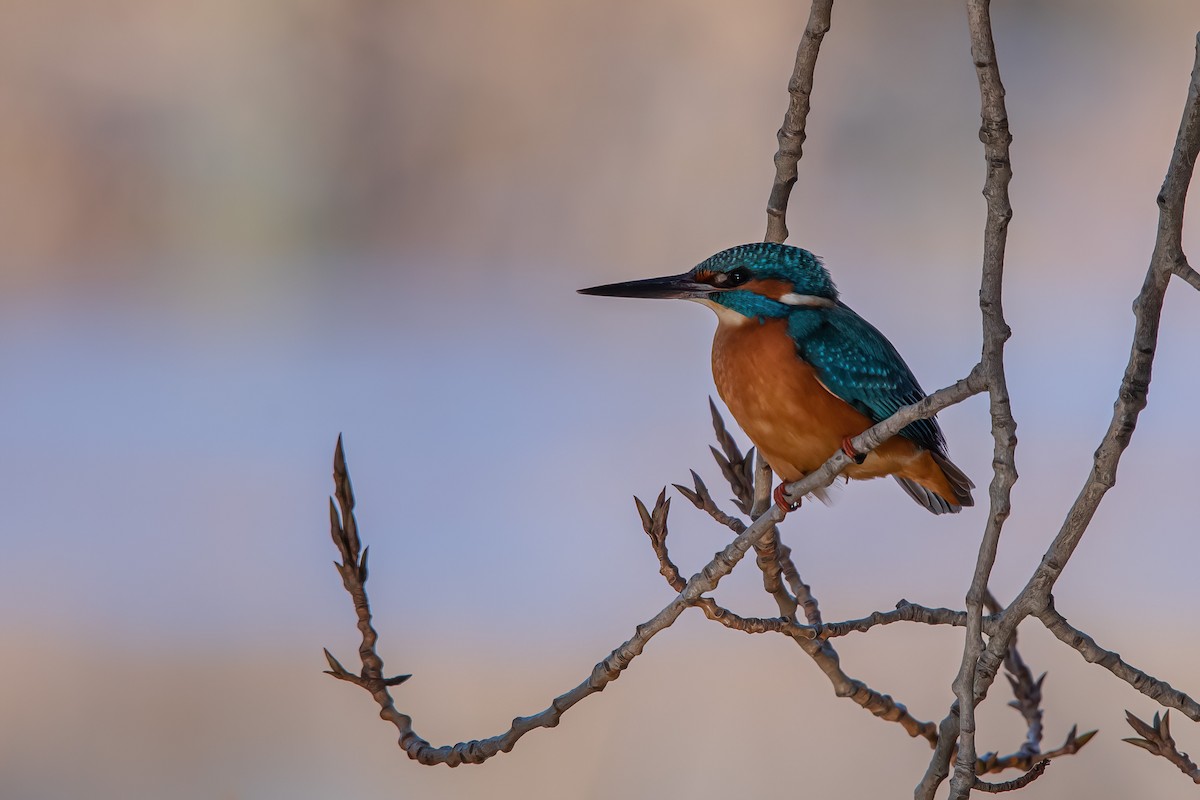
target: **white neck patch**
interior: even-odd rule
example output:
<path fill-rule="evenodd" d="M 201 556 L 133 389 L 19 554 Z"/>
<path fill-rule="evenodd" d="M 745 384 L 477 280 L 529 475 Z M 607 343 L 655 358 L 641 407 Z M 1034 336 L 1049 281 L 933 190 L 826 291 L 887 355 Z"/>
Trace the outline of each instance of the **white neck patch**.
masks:
<path fill-rule="evenodd" d="M 809 295 L 794 293 L 786 293 L 778 298 L 779 302 L 792 306 L 801 307 L 827 308 L 835 305 L 834 301 L 827 298 Z"/>
<path fill-rule="evenodd" d="M 688 298 L 693 300 L 709 307 L 715 312 L 721 325 L 729 326 L 727 325 L 738 326 L 748 323 L 753 320 L 729 308 L 714 302 L 706 298 Z"/>

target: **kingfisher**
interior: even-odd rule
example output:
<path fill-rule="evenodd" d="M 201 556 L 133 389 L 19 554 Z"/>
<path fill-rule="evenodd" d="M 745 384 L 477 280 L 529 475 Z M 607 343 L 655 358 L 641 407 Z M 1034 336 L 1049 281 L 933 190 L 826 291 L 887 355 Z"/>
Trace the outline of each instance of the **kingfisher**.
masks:
<path fill-rule="evenodd" d="M 805 249 L 777 243 L 751 243 L 720 251 L 684 274 L 596 286 L 578 291 L 586 295 L 693 300 L 712 308 L 719 320 L 712 347 L 712 371 L 719 396 L 781 481 L 773 497 L 785 512 L 799 507 L 786 499 L 783 487 L 816 470 L 840 448 L 855 461 L 843 472 L 847 479 L 864 480 L 891 475 L 912 499 L 934 514 L 955 513 L 973 504 L 971 480 L 949 460 L 944 434 L 934 417 L 915 421 L 868 454 L 856 453 L 850 439 L 926 395 L 908 366 L 886 337 L 839 299 L 839 293 L 821 259 Z"/>

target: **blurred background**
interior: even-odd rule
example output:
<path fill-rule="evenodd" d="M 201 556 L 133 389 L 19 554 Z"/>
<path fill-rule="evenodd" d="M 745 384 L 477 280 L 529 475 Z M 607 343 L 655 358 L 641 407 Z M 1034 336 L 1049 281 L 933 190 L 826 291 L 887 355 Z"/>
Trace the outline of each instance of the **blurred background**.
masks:
<path fill-rule="evenodd" d="M 322 645 L 354 665 L 354 613 L 333 569 L 325 508 L 334 438 L 343 431 L 372 562 L 372 594 L 388 670 L 415 674 L 396 697 L 435 745 L 494 735 L 586 677 L 592 666 L 671 599 L 632 506 L 697 467 L 715 489 L 721 480 L 707 453 L 711 315 L 699 306 L 577 297 L 580 286 L 683 271 L 723 247 L 761 238 L 788 81 L 807 3 L 477 1 L 160 3 L 149 0 L 0 2 L 0 323 L 3 665 L 0 669 L 0 795 L 6 798 L 381 798 L 757 796 L 803 788 L 816 797 L 908 796 L 926 766 L 928 747 L 834 696 L 822 674 L 786 639 L 736 635 L 689 612 L 606 691 L 482 767 L 423 768 L 406 760 L 366 694 L 323 675 Z M 995 6 L 996 38 L 1015 142 L 1005 307 L 1015 333 L 1007 351 L 1021 472 L 992 587 L 1006 601 L 1023 585 L 1086 476 L 1128 354 L 1134 298 L 1152 249 L 1159 189 L 1182 111 L 1200 13 L 1192 0 L 1007 2 Z M 839 3 L 818 64 L 809 135 L 791 208 L 792 241 L 824 256 L 848 303 L 888 334 L 930 391 L 965 375 L 980 353 L 977 295 L 984 207 L 978 95 L 960 2 Z M 1072 622 L 1147 671 L 1197 693 L 1197 501 L 1187 434 L 1196 395 L 1200 297 L 1180 283 L 1168 295 L 1151 398 L 1114 488 L 1058 586 L 1056 605 Z M 901 600 L 961 608 L 986 512 L 933 519 L 887 480 L 843 487 L 834 506 L 808 505 L 783 530 L 829 621 L 860 616 Z M 1072 724 L 1101 732 L 1082 754 L 1056 762 L 1026 797 L 1183 797 L 1187 780 L 1169 764 L 1121 743 L 1124 708 L 1148 718 L 1156 705 L 1028 624 L 1020 649 L 1045 682 L 1046 748 L 1058 746 Z M 843 668 L 930 720 L 946 713 L 962 632 L 895 626 L 840 641 Z M 984 398 L 942 413 L 954 458 L 986 492 L 992 447 Z M 729 537 L 678 497 L 672 515 L 673 556 L 690 575 Z M 1025 734 L 1002 680 L 981 712 L 980 750 L 1014 751 Z M 719 601 L 748 615 L 772 612 L 752 564 L 744 564 L 718 590 Z M 1180 718 L 1174 730 L 1183 750 L 1200 750 L 1200 729 Z"/>

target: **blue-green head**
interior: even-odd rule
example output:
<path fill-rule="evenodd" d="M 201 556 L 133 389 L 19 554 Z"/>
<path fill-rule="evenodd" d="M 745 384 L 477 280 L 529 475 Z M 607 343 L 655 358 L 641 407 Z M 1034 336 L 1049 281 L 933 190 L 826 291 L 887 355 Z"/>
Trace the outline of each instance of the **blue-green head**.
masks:
<path fill-rule="evenodd" d="M 836 288 L 819 258 L 808 251 L 787 245 L 771 243 L 754 243 L 737 246 L 717 253 L 684 274 L 600 286 L 579 290 L 584 294 L 607 296 L 691 299 L 713 306 L 720 316 L 727 309 L 749 318 L 781 318 L 800 308 L 827 308 L 836 304 L 838 297 Z"/>

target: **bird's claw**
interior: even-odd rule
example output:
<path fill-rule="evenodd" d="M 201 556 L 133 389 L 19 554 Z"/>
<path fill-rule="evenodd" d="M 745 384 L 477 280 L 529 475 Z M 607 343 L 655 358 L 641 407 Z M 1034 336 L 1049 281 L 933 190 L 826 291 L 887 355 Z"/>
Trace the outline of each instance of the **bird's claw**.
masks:
<path fill-rule="evenodd" d="M 797 500 L 793 503 L 786 499 L 785 494 L 786 483 L 782 482 L 774 489 L 773 498 L 778 506 L 783 510 L 785 514 L 791 511 L 797 510 L 801 505 L 801 501 Z"/>
<path fill-rule="evenodd" d="M 843 440 L 841 450 L 857 464 L 863 464 L 868 454 L 857 452 L 853 446 L 851 438 L 847 436 Z"/>

